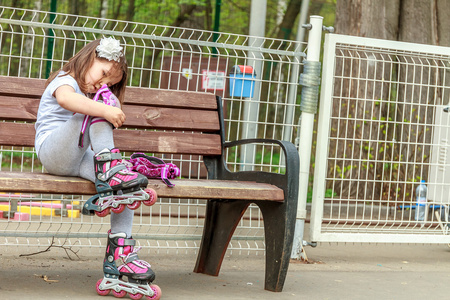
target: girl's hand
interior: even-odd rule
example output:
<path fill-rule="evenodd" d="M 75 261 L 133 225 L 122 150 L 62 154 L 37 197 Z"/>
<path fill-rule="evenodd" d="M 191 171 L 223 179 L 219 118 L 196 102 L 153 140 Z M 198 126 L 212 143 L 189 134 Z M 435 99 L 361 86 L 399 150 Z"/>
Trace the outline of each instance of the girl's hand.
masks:
<path fill-rule="evenodd" d="M 82 95 L 76 93 L 72 86 L 64 85 L 58 88 L 57 88 L 54 94 L 56 98 L 59 105 L 64 108 L 68 110 L 76 113 L 80 113 L 86 115 L 94 116 L 103 118 L 110 122 L 115 128 L 121 127 L 125 121 L 126 117 L 124 113 L 120 108 L 106 105 L 102 103 L 94 101 Z"/>
<path fill-rule="evenodd" d="M 108 121 L 116 128 L 118 128 L 122 126 L 125 121 L 126 117 L 123 111 L 119 108 L 112 106 L 107 106 L 107 108 L 105 112 L 104 118 Z"/>

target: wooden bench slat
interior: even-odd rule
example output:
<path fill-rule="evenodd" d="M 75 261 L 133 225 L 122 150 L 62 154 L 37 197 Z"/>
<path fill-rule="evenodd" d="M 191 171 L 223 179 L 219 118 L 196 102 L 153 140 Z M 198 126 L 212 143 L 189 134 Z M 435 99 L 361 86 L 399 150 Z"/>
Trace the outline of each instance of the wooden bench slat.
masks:
<path fill-rule="evenodd" d="M 192 134 L 176 132 L 146 131 L 130 130 L 114 130 L 115 145 L 122 151 L 135 152 L 161 153 L 180 154 L 209 155 L 220 155 L 222 152 L 220 141 L 221 139 L 219 134 L 204 134 L 192 133 Z"/>
<path fill-rule="evenodd" d="M 6 95 L 19 95 L 23 97 L 40 98 L 45 88 L 45 81 L 47 80 L 41 79 L 27 78 L 4 76 L 0 76 L 0 93 Z"/>
<path fill-rule="evenodd" d="M 159 107 L 147 107 L 143 108 L 142 106 L 124 106 L 124 111 L 127 116 L 133 116 L 126 119 L 124 126 L 149 127 L 163 129 L 177 129 L 198 131 L 202 131 L 206 132 L 211 131 L 219 131 L 220 129 L 217 111 L 179 109 Z"/>
<path fill-rule="evenodd" d="M 219 199 L 265 200 L 270 201 L 284 201 L 284 194 L 283 190 L 273 185 L 261 183 L 218 180 L 200 180 L 178 179 L 171 180 L 176 186 L 172 188 L 167 187 L 160 179 L 150 179 L 148 187 L 155 189 L 159 197 L 168 198 Z M 90 181 L 75 177 L 64 177 L 41 173 L 0 172 L 0 191 L 5 192 L 40 193 L 50 193 L 84 195 L 94 195 L 96 192 L 94 184 Z"/>
<path fill-rule="evenodd" d="M 182 91 L 167 90 L 133 87 L 127 87 L 125 97 L 125 104 L 148 104 L 157 106 L 170 107 L 190 108 L 214 110 L 217 109 L 217 104 L 214 95 L 200 92 Z M 0 94 L 7 96 L 19 96 L 29 98 L 36 98 L 40 99 L 45 88 L 45 79 L 24 78 L 18 77 L 0 76 Z M 149 91 L 151 92 L 151 96 L 148 95 Z"/>
<path fill-rule="evenodd" d="M 0 95 L 0 108 L 1 106 L 0 115 L 0 119 L 5 120 L 13 120 L 32 121 L 36 121 L 37 114 L 39 103 L 39 99 L 33 98 L 19 98 L 14 96 L 10 96 Z"/>
<path fill-rule="evenodd" d="M 220 134 L 208 134 L 172 132 L 133 130 L 120 130 L 114 130 L 115 144 L 122 151 L 133 152 L 164 153 L 183 154 L 206 155 L 221 155 Z M 0 122 L 0 145 L 11 146 L 15 146 L 34 147 L 35 133 L 34 124 L 24 123 Z"/>
<path fill-rule="evenodd" d="M 124 105 L 123 110 L 128 117 L 123 125 L 126 127 L 132 127 L 143 128 L 148 127 L 162 129 L 177 129 L 209 132 L 220 130 L 218 119 L 218 115 L 216 111 L 192 109 L 171 108 L 150 106 Z M 11 96 L 0 96 L 0 119 L 7 120 L 18 120 L 35 122 L 39 104 L 39 99 L 29 98 L 18 98 Z"/>
<path fill-rule="evenodd" d="M 185 108 L 191 108 L 213 110 L 217 110 L 217 103 L 214 95 L 210 93 L 206 93 L 187 91 L 151 89 L 132 87 L 127 87 L 125 95 L 125 104 L 143 104 L 145 103 L 157 106 L 165 106 Z M 151 91 L 151 97 L 148 96 L 148 91 Z"/>

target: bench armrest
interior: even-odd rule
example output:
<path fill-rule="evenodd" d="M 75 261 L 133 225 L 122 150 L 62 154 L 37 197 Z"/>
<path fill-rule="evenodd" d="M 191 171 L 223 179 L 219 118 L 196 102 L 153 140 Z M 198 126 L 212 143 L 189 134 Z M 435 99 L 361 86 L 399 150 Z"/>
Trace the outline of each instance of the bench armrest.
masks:
<path fill-rule="evenodd" d="M 297 149 L 292 142 L 269 139 L 246 139 L 223 143 L 222 148 L 223 149 L 222 153 L 225 153 L 224 149 L 231 147 L 248 144 L 258 143 L 275 144 L 279 145 L 285 154 L 286 162 L 286 170 L 285 174 L 262 171 L 243 171 L 231 172 L 227 167 L 225 158 L 223 154 L 220 156 L 205 156 L 204 159 L 206 167 L 208 171 L 208 175 L 210 179 L 248 181 L 252 181 L 276 185 L 284 190 L 286 196 L 287 189 L 293 185 L 298 187 L 299 173 L 299 157 Z"/>

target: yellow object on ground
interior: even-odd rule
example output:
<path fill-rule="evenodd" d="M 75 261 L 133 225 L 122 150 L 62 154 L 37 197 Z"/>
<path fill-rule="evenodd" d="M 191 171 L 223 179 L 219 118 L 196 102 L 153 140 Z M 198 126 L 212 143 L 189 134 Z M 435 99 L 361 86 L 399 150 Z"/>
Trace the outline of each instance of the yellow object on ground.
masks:
<path fill-rule="evenodd" d="M 24 205 L 20 205 L 19 203 L 17 210 L 18 212 L 22 213 L 26 213 L 31 215 L 42 216 L 57 216 L 56 211 L 61 210 L 58 208 L 54 208 L 34 206 Z M 79 218 L 80 216 L 80 212 L 79 210 L 67 209 L 67 217 L 72 218 Z M 0 204 L 0 211 L 10 211 L 10 205 L 8 204 Z M 73 205 L 77 205 L 80 201 L 75 201 L 74 200 Z M 62 203 L 60 202 L 62 201 L 56 201 L 53 203 L 58 204 Z"/>

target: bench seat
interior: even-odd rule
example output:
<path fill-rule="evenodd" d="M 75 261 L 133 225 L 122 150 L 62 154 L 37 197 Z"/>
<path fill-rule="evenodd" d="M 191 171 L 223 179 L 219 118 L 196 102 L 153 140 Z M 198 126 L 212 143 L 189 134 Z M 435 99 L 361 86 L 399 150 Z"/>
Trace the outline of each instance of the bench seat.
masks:
<path fill-rule="evenodd" d="M 264 183 L 223 180 L 213 180 L 200 179 L 196 180 L 186 179 L 173 179 L 170 181 L 176 185 L 172 189 L 166 185 L 159 179 L 149 179 L 149 183 L 148 187 L 154 189 L 160 198 L 179 198 L 202 199 L 224 199 L 249 200 L 284 201 L 284 194 L 283 190 L 273 185 Z M 96 194 L 95 186 L 92 182 L 78 177 L 64 177 L 41 173 L 6 172 L 2 171 L 0 174 L 0 192 L 16 191 L 20 191 L 24 193 L 49 193 L 49 191 L 56 191 L 61 194 L 91 195 Z"/>

